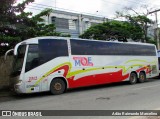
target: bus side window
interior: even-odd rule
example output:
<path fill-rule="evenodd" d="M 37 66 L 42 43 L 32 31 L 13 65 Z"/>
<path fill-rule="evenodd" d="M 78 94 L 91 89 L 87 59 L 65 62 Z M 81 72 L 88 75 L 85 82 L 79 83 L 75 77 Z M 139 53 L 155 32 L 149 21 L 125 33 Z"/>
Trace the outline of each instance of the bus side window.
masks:
<path fill-rule="evenodd" d="M 68 51 L 67 40 L 59 39 L 43 39 L 39 40 L 39 52 L 40 60 L 40 64 L 43 64 L 55 58 L 63 56 L 68 56 Z"/>

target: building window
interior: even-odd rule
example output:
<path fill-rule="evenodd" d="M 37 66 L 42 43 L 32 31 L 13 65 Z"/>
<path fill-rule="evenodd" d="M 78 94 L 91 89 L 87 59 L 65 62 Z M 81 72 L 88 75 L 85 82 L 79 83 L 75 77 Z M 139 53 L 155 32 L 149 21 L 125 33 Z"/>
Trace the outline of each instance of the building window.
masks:
<path fill-rule="evenodd" d="M 56 22 L 56 17 L 54 16 L 50 18 L 52 19 L 51 20 L 52 24 L 55 24 Z"/>
<path fill-rule="evenodd" d="M 87 30 L 91 25 L 92 24 L 88 21 L 86 21 L 85 20 L 84 25 L 85 30 Z"/>
<path fill-rule="evenodd" d="M 76 25 L 77 21 L 76 23 L 77 20 L 75 19 L 73 20 L 69 20 L 69 29 L 74 30 L 76 30 Z"/>
<path fill-rule="evenodd" d="M 67 19 L 62 18 L 52 17 L 51 19 L 53 24 L 55 24 L 56 28 L 69 29 L 69 20 Z"/>

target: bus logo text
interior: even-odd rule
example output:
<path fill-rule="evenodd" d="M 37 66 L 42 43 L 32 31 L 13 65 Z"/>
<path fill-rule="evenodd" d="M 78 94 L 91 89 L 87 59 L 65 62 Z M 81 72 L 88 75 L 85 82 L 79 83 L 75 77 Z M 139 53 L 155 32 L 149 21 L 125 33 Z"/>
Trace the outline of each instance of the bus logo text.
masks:
<path fill-rule="evenodd" d="M 73 57 L 73 58 L 75 62 L 75 66 L 93 66 L 92 59 L 91 57 Z"/>

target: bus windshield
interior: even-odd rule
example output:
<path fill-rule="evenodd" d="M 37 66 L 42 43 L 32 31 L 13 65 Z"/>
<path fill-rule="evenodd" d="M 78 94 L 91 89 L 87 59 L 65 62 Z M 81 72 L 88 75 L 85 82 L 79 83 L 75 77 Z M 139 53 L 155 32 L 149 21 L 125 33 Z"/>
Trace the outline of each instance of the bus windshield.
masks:
<path fill-rule="evenodd" d="M 38 45 L 34 44 L 33 45 L 29 45 L 27 56 L 26 63 L 25 72 L 29 71 L 37 67 L 38 65 L 39 67 L 39 58 Z"/>
<path fill-rule="evenodd" d="M 13 64 L 12 69 L 13 67 L 11 75 L 14 76 L 16 76 L 20 74 L 22 69 L 24 58 L 26 49 L 26 45 L 20 45 L 17 50 L 18 54 L 17 52 L 17 55 L 14 56 Z"/>

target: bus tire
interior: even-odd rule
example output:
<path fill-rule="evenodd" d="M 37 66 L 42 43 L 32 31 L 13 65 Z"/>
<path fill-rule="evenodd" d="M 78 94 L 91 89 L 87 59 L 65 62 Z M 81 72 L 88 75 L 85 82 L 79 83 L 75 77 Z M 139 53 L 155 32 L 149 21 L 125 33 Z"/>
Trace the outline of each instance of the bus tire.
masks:
<path fill-rule="evenodd" d="M 137 74 L 133 72 L 130 74 L 129 83 L 132 84 L 136 84 L 137 82 Z"/>
<path fill-rule="evenodd" d="M 138 82 L 142 83 L 146 81 L 146 74 L 144 72 L 140 72 L 139 75 L 139 77 Z"/>
<path fill-rule="evenodd" d="M 53 79 L 50 85 L 50 92 L 54 95 L 58 95 L 64 93 L 66 88 L 65 82 L 60 78 L 57 78 Z"/>

